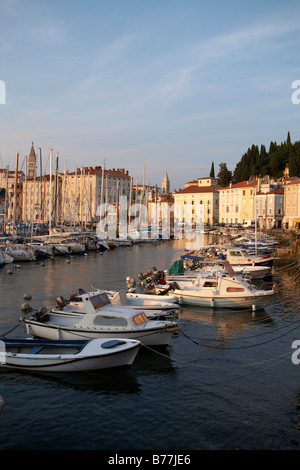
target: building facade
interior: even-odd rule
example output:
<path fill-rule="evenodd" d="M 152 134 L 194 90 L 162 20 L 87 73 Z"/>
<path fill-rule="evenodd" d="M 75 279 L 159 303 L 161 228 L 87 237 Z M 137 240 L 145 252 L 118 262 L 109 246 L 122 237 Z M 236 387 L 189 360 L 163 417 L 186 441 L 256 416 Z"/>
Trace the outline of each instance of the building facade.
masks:
<path fill-rule="evenodd" d="M 208 225 L 212 225 L 218 222 L 219 218 L 219 186 L 217 186 L 217 179 L 210 177 L 206 178 L 198 178 L 198 179 L 185 184 L 185 188 L 173 193 L 174 201 L 174 223 L 178 224 L 187 222 L 193 225 L 199 222 L 197 219 L 197 212 L 203 220 L 204 224 Z M 198 211 L 199 207 L 201 208 L 200 212 Z"/>
<path fill-rule="evenodd" d="M 293 178 L 285 182 L 284 189 L 284 209 L 283 228 L 290 230 L 299 230 L 300 224 L 300 178 Z"/>

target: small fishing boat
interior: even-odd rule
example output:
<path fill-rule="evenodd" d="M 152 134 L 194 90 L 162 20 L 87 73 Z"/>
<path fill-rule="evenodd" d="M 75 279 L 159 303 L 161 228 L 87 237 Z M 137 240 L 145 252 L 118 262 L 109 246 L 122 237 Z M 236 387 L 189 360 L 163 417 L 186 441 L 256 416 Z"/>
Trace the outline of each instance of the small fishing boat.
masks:
<path fill-rule="evenodd" d="M 214 266 L 211 260 L 208 264 L 204 258 L 191 255 L 183 255 L 180 260 L 174 262 L 169 271 L 169 275 L 166 276 L 166 279 L 176 281 L 185 278 L 195 278 L 201 273 L 211 272 L 213 274 L 218 269 L 220 273 L 218 266 Z M 258 279 L 262 279 L 272 274 L 272 267 L 268 266 L 237 265 L 233 265 L 230 263 L 233 267 L 236 274 L 251 280 Z"/>
<path fill-rule="evenodd" d="M 144 311 L 112 305 L 106 293 L 96 293 L 83 291 L 74 296 L 73 300 L 67 301 L 61 297 L 57 299 L 59 304 L 56 308 L 52 308 L 48 312 L 46 308 L 35 311 L 29 307 L 23 306 L 23 312 L 27 310 L 30 316 L 25 315 L 24 320 L 27 334 L 41 338 L 56 339 L 77 339 L 112 338 L 116 337 L 120 338 L 135 339 L 140 341 L 144 344 L 150 346 L 164 346 L 168 345 L 175 331 L 177 331 L 181 328 L 172 320 L 164 321 L 158 320 L 154 322 L 148 319 Z"/>
<path fill-rule="evenodd" d="M 132 364 L 140 348 L 141 345 L 140 341 L 114 338 L 110 340 L 101 338 L 88 341 L 81 340 L 63 341 L 53 341 L 37 339 L 3 339 L 0 343 L 1 348 L 0 357 L 0 369 L 12 369 L 32 371 L 55 372 L 70 372 L 94 370 L 128 366 Z"/>
<path fill-rule="evenodd" d="M 253 310 L 263 308 L 268 305 L 273 298 L 275 293 L 275 284 L 269 289 L 265 290 L 254 287 L 244 279 L 236 274 L 229 263 L 225 260 L 224 267 L 227 271 L 226 275 L 222 270 L 221 273 L 215 272 L 212 274 L 200 274 L 195 280 L 187 280 L 177 281 L 178 287 L 173 290 L 172 294 L 177 297 L 180 304 L 185 304 L 192 305 L 215 308 L 226 308 L 239 309 L 248 308 Z"/>
<path fill-rule="evenodd" d="M 274 262 L 274 258 L 269 255 L 250 255 L 247 250 L 243 249 L 239 249 L 234 247 L 235 248 L 227 250 L 226 254 L 226 258 L 232 266 L 240 265 L 247 266 L 267 266 L 272 267 Z"/>
<path fill-rule="evenodd" d="M 197 277 L 190 277 L 183 275 L 181 277 L 177 276 L 175 281 L 170 275 L 170 279 L 152 275 L 149 282 L 144 283 L 144 289 L 148 286 L 157 293 L 166 292 L 176 297 L 179 304 L 183 304 L 216 308 L 253 308 L 251 309 L 263 308 L 268 304 L 275 294 L 275 285 L 270 289 L 265 290 L 254 287 L 245 279 L 241 276 L 237 275 L 228 261 L 220 261 L 212 260 L 211 265 L 218 266 L 219 270 L 199 272 Z M 209 265 L 209 260 L 205 262 Z"/>

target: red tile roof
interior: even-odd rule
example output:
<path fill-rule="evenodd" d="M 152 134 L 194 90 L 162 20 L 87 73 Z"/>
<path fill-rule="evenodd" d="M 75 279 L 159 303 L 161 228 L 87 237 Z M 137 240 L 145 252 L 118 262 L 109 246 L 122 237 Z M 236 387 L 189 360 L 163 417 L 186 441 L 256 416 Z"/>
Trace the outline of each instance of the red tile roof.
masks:
<path fill-rule="evenodd" d="M 176 192 L 175 194 L 179 194 L 196 193 L 217 193 L 221 188 L 218 186 L 213 185 L 211 186 L 206 186 L 202 187 L 197 185 L 191 185 L 181 190 L 181 189 Z"/>

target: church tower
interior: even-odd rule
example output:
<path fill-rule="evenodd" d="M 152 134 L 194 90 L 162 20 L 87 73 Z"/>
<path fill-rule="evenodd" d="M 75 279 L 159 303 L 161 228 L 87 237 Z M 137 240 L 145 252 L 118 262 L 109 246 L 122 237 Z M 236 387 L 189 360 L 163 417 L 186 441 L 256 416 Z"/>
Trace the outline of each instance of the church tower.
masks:
<path fill-rule="evenodd" d="M 166 172 L 163 179 L 162 184 L 162 193 L 169 193 L 170 191 L 170 182 L 168 177 L 167 172 Z"/>
<path fill-rule="evenodd" d="M 33 179 L 35 175 L 36 171 L 36 156 L 33 143 L 32 144 L 32 145 L 28 161 L 28 173 L 27 175 L 28 179 Z"/>

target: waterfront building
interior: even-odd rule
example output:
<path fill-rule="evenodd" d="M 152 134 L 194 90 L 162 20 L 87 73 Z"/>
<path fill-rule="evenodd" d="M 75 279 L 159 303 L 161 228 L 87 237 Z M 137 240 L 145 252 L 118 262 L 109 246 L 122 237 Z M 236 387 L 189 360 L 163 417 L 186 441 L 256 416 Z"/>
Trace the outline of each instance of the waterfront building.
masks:
<path fill-rule="evenodd" d="M 284 188 L 284 209 L 283 228 L 290 230 L 299 230 L 300 226 L 300 177 L 289 178 L 289 179 L 285 181 Z"/>
<path fill-rule="evenodd" d="M 32 220 L 36 222 L 50 222 L 54 225 L 60 224 L 65 222 L 75 224 L 89 224 L 95 221 L 100 214 L 98 209 L 101 204 L 118 205 L 120 195 L 129 198 L 130 188 L 130 177 L 128 173 L 125 169 L 102 169 L 101 165 L 94 167 L 86 167 L 78 168 L 73 172 L 66 171 L 62 173 L 55 172 L 54 174 L 41 177 L 36 177 L 32 179 L 26 179 L 23 185 L 23 208 L 22 212 L 24 220 L 28 221 Z"/>
<path fill-rule="evenodd" d="M 99 165 L 95 167 L 87 167 L 77 168 L 74 172 L 65 174 L 63 178 L 62 200 L 63 220 L 72 221 L 80 223 L 89 223 L 94 222 L 99 215 L 99 208 L 101 204 L 118 206 L 120 197 L 125 197 L 129 202 L 131 189 L 131 178 L 127 169 L 105 169 Z"/>
<path fill-rule="evenodd" d="M 219 222 L 223 224 L 242 224 L 248 220 L 254 220 L 254 195 L 258 186 L 258 179 L 252 179 L 234 184 L 230 183 L 228 187 L 221 187 L 219 193 Z"/>
<path fill-rule="evenodd" d="M 218 179 L 211 177 L 205 177 L 185 183 L 185 187 L 173 193 L 175 213 L 174 216 L 174 222 L 179 223 L 187 222 L 193 224 L 199 222 L 197 219 L 197 206 L 201 206 L 202 211 L 201 214 L 204 224 L 208 225 L 212 225 L 218 222 L 219 216 L 219 187 L 217 183 Z"/>
<path fill-rule="evenodd" d="M 6 169 L 0 169 L 0 188 L 5 189 L 5 193 L 3 205 L 3 210 L 1 218 L 6 220 L 11 219 L 16 220 L 20 220 L 22 215 L 21 204 L 22 206 L 22 183 L 25 177 L 24 173 L 16 168 L 15 170 L 11 170 L 7 167 Z"/>
<path fill-rule="evenodd" d="M 257 219 L 258 224 L 259 228 L 264 228 L 269 229 L 282 227 L 282 222 L 284 214 L 284 187 L 276 187 L 274 188 L 270 188 L 269 191 L 264 192 L 263 190 L 257 192 L 256 197 Z"/>

